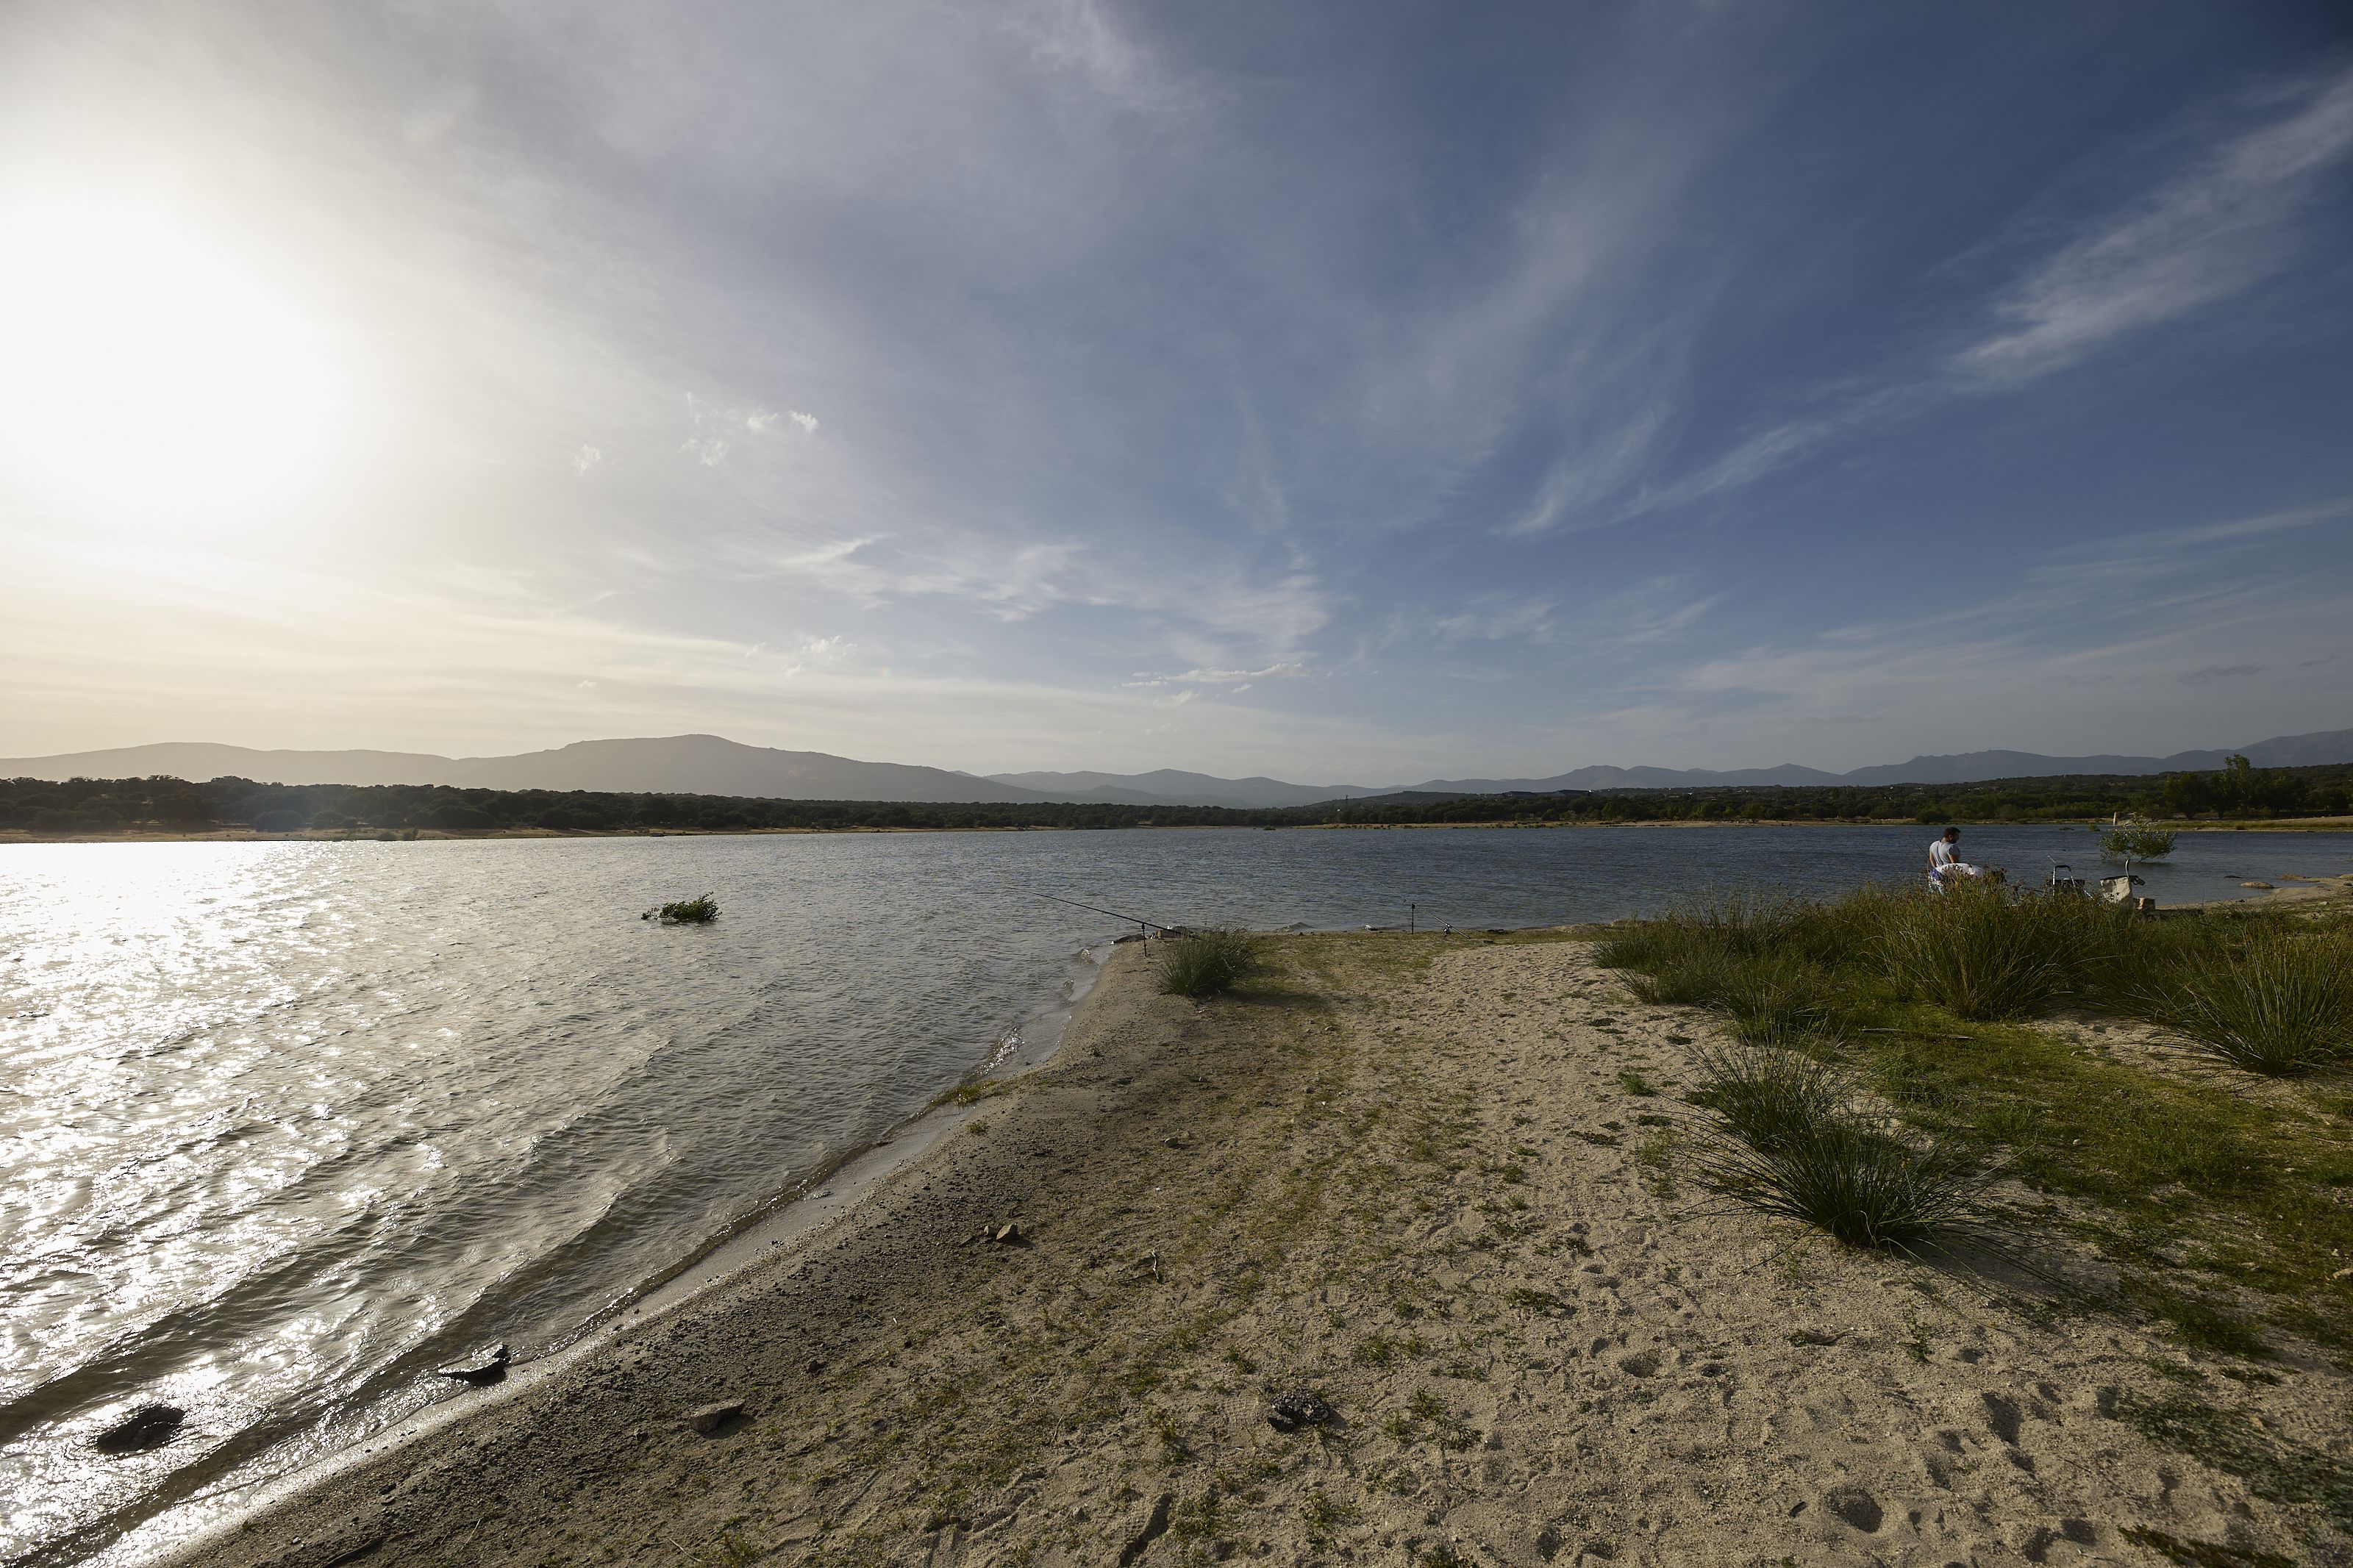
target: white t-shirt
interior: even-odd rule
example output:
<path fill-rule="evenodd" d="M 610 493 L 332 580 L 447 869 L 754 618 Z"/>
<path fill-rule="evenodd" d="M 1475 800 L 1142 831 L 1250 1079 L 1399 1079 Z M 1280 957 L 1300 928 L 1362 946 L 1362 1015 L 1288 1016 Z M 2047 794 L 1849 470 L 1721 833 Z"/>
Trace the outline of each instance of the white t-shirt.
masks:
<path fill-rule="evenodd" d="M 1931 872 L 1938 872 L 1956 862 L 1957 857 L 1956 847 L 1940 837 L 1931 842 L 1929 848 L 1929 860 Z"/>

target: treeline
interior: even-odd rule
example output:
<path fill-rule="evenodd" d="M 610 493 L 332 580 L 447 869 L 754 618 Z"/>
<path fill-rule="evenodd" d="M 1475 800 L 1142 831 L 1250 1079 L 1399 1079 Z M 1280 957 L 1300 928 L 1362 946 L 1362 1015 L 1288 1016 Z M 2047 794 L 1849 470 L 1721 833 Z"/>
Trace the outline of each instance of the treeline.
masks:
<path fill-rule="evenodd" d="M 2343 815 L 2353 809 L 2353 765 L 2254 770 L 2237 761 L 2221 773 L 2031 779 L 1951 785 L 1765 786 L 1449 796 L 1410 795 L 1263 810 L 1093 803 L 955 804 L 800 801 L 673 794 L 488 790 L 422 785 L 282 785 L 227 777 L 199 784 L 164 776 L 134 780 L 0 781 L 0 828 L 46 835 L 227 830 L 471 833 L 526 829 L 575 832 L 1371 826 L 1662 821 L 2077 822 L 2120 812 L 2239 818 Z"/>
<path fill-rule="evenodd" d="M 2158 797 L 2167 815 L 2190 817 L 2278 816 L 2342 813 L 2347 810 L 2346 768 L 2257 769 L 2244 756 L 2233 754 L 2223 770 L 2214 773 L 2188 773 L 2165 775 Z"/>

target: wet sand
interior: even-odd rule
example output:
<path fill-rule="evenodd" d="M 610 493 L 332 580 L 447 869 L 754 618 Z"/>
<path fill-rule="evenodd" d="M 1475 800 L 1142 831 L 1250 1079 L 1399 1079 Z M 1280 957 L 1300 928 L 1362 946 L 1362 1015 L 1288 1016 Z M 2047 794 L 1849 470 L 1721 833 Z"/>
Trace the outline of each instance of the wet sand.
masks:
<path fill-rule="evenodd" d="M 1494 938 L 1369 935 L 1281 939 L 1279 975 L 1250 994 L 1202 1006 L 1155 994 L 1142 949 L 1121 948 L 1052 1062 L 982 1104 L 975 1120 L 811 1237 L 485 1409 L 330 1479 L 191 1553 L 203 1565 L 674 1563 L 1179 1564 L 1230 1558 L 1419 1564 L 2345 1562 L 2348 1540 L 2319 1503 L 2280 1503 L 2118 1418 L 2185 1387 L 2246 1429 L 2345 1458 L 2350 1378 L 2327 1363 L 2284 1359 L 2271 1384 L 2209 1376 L 2231 1369 L 2109 1317 L 2062 1310 L 2017 1281 L 1849 1253 L 1677 1187 L 1675 1149 L 1698 1015 L 1639 1005 L 1565 933 Z M 1269 1401 L 1301 1390 L 1329 1402 L 1332 1422 L 1278 1431 Z M 744 1413 L 698 1433 L 689 1413 L 738 1400 Z"/>

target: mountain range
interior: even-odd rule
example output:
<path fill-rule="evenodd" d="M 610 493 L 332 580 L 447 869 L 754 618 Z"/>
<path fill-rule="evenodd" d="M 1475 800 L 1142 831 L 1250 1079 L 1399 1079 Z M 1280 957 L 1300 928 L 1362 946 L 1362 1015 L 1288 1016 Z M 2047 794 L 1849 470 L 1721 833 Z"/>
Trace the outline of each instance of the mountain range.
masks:
<path fill-rule="evenodd" d="M 2190 751 L 2162 757 L 2105 755 L 2060 757 L 2006 750 L 1930 756 L 1834 773 L 1793 764 L 1725 772 L 1595 765 L 1542 778 L 1428 780 L 1412 785 L 1297 784 L 1262 776 L 1234 779 L 1167 769 L 1130 775 L 1094 772 L 1030 772 L 988 775 L 746 745 L 710 734 L 586 742 L 512 756 L 465 758 L 379 751 L 267 751 L 208 742 L 170 742 L 0 762 L 0 776 L 47 779 L 174 776 L 198 781 L 230 775 L 281 784 L 401 784 L 864 801 L 1034 803 L 1051 801 L 1264 808 L 1402 793 L 1447 795 L 1751 785 L 1951 784 L 2067 774 L 2142 774 L 2220 769 L 2229 751 Z M 2353 763 L 2353 729 L 2272 738 L 2235 749 L 2260 767 Z"/>

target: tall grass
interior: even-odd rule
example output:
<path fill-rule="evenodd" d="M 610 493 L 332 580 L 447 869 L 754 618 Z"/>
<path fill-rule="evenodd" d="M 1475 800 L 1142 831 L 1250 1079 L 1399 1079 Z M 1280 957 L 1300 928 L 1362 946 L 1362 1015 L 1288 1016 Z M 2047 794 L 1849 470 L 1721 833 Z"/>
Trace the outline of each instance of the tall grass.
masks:
<path fill-rule="evenodd" d="M 1702 1086 L 1691 1098 L 1714 1111 L 1725 1134 L 1694 1165 L 1701 1185 L 1747 1206 L 1813 1226 L 1850 1247 L 1915 1254 L 1962 1240 L 1989 1238 L 1997 1229 L 1985 1196 L 1989 1178 L 1982 1161 L 1952 1146 L 1914 1142 L 1849 1107 L 1852 1090 L 1835 1071 L 1794 1050 L 1731 1047 L 1702 1053 Z"/>
<path fill-rule="evenodd" d="M 1227 992 L 1263 968 L 1263 955 L 1258 940 L 1248 931 L 1214 927 L 1161 942 L 1156 961 L 1160 988 L 1163 993 L 1203 1000 Z"/>
<path fill-rule="evenodd" d="M 2261 1074 L 2294 1075 L 2353 1062 L 2353 924 L 2296 921 L 2263 911 L 2213 912 L 2192 919 L 2150 921 L 2128 909 L 2092 899 L 1964 882 L 1945 892 L 1868 889 L 1825 904 L 1749 891 L 1675 910 L 1657 919 L 1614 927 L 1598 946 L 1600 963 L 1628 972 L 1628 986 L 1644 1003 L 1705 1006 L 1725 1014 L 1736 1036 L 1753 1045 L 1779 1046 L 1852 1037 L 1870 1026 L 1901 1022 L 1903 1004 L 1929 1002 L 1967 1021 L 1997 1022 L 2033 1017 L 2062 1003 L 2148 1019 L 2179 1029 L 2223 1060 Z"/>
<path fill-rule="evenodd" d="M 1829 972 L 1792 953 L 1761 955 L 1738 967 L 1724 987 L 1720 1001 L 1740 1039 L 1759 1046 L 1786 1046 L 1809 1038 L 1837 1037 L 1844 1032 L 1845 1012 L 1843 992 Z"/>
<path fill-rule="evenodd" d="M 1598 957 L 1604 965 L 1632 972 L 1630 986 L 1641 1000 L 1656 1005 L 1725 1005 L 1737 990 L 1753 985 L 1751 967 L 1777 948 L 1800 906 L 1784 894 L 1742 889 L 1711 900 L 1684 904 L 1659 918 L 1613 928 L 1599 945 Z"/>
<path fill-rule="evenodd" d="M 2129 936 L 2120 911 L 2084 898 L 2013 894 L 2002 887 L 1963 883 L 1940 895 L 1924 892 L 1891 902 L 1875 942 L 1883 972 L 1905 992 L 1939 1003 L 1964 1019 L 1998 1020 L 2028 1016 L 2043 1011 L 2058 995 L 2088 984 L 2094 969 L 2116 956 Z"/>
<path fill-rule="evenodd" d="M 1704 1047 L 1695 1054 L 1703 1083 L 1689 1097 L 1692 1102 L 1714 1112 L 1726 1130 L 1758 1151 L 1770 1152 L 1800 1142 L 1814 1126 L 1839 1112 L 1851 1095 L 1848 1087 L 1831 1068 L 1799 1052 L 1782 1047 Z"/>
<path fill-rule="evenodd" d="M 2144 995 L 2150 1015 L 2181 1031 L 2213 1057 L 2246 1070 L 2273 1077 L 2299 1076 L 2353 1060 L 2353 944 L 2329 934 L 2255 928 L 2237 951 L 2208 949 L 2185 953 L 2171 982 L 2152 986 Z"/>

